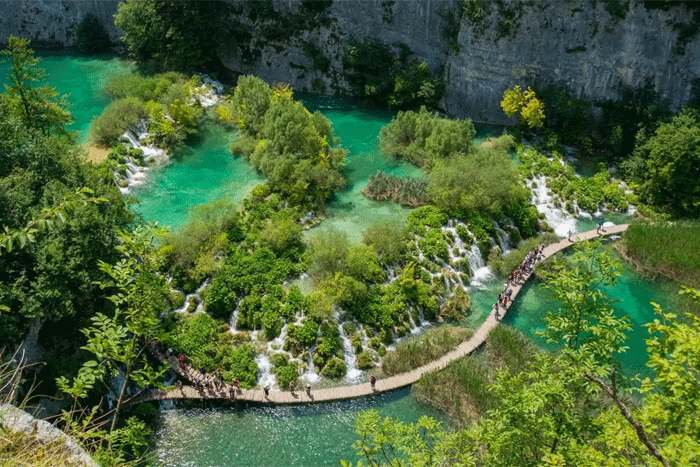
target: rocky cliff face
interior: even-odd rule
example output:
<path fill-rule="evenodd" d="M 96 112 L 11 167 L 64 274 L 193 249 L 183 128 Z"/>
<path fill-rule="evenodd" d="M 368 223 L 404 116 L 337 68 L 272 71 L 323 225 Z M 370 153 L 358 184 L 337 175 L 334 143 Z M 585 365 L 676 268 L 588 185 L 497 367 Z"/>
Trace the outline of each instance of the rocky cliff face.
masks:
<path fill-rule="evenodd" d="M 249 3 L 244 0 L 225 0 L 234 10 L 230 20 L 238 25 L 238 33 L 215 39 L 222 44 L 221 59 L 226 66 L 238 73 L 254 74 L 270 82 L 290 82 L 295 89 L 329 93 L 341 92 L 348 87 L 342 76 L 342 59 L 352 39 L 372 38 L 391 45 L 404 44 L 413 52 L 415 59 L 427 61 L 434 72 L 443 73 L 446 92 L 441 104 L 452 115 L 493 123 L 504 123 L 506 119 L 499 106 L 503 90 L 516 84 L 524 85 L 557 83 L 569 87 L 575 96 L 595 100 L 615 99 L 621 84 L 639 88 L 649 81 L 677 110 L 689 98 L 691 83 L 700 77 L 700 37 L 679 48 L 679 33 L 672 25 L 684 24 L 692 27 L 691 13 L 680 5 L 665 11 L 645 9 L 640 0 L 625 2 L 614 0 L 495 0 L 466 2 L 487 5 L 480 15 L 465 13 L 450 33 L 447 17 L 465 3 L 452 0 L 324 0 L 328 7 L 319 18 L 324 19 L 299 28 L 297 19 L 307 11 L 309 0 L 280 0 L 260 1 L 257 5 L 272 6 L 275 13 L 266 10 L 265 17 L 275 17 L 273 21 L 252 18 Z M 0 41 L 10 34 L 18 34 L 45 43 L 68 45 L 73 44 L 75 28 L 87 10 L 93 12 L 107 25 L 111 37 L 116 40 L 120 31 L 113 25 L 112 16 L 117 10 L 118 0 L 0 0 Z M 307 48 L 313 43 L 330 64 L 327 70 L 319 70 Z"/>
<path fill-rule="evenodd" d="M 614 1 L 504 0 L 483 3 L 487 6 L 479 19 L 463 14 L 451 49 L 449 45 L 447 13 L 457 12 L 457 2 L 434 0 L 335 0 L 328 11 L 333 23 L 287 37 L 282 42 L 253 38 L 261 58 L 253 63 L 246 63 L 238 53 L 222 53 L 222 59 L 228 67 L 239 72 L 255 74 L 270 82 L 281 81 L 290 82 L 295 89 L 327 92 L 347 89 L 342 77 L 342 58 L 350 40 L 368 37 L 390 44 L 405 43 L 414 53 L 414 57 L 428 62 L 432 70 L 444 73 L 445 95 L 441 103 L 447 113 L 489 123 L 507 123 L 499 105 L 504 90 L 514 85 L 559 84 L 569 87 L 576 97 L 594 100 L 616 99 L 621 86 L 642 87 L 649 81 L 677 110 L 689 99 L 692 80 L 700 78 L 700 42 L 697 38 L 682 47 L 677 47 L 679 33 L 671 25 L 689 22 L 691 14 L 683 7 L 674 7 L 667 11 L 647 10 L 640 2 L 630 1 L 623 10 L 613 11 L 609 5 L 620 5 Z M 331 71 L 325 74 L 314 69 L 313 61 L 303 52 L 303 42 L 314 42 L 331 61 Z M 274 2 L 275 9 L 286 16 L 299 12 L 300 0 Z"/>
<path fill-rule="evenodd" d="M 616 99 L 621 84 L 641 88 L 649 79 L 658 92 L 677 109 L 688 100 L 692 81 L 700 76 L 700 41 L 696 39 L 685 46 L 685 53 L 675 50 L 679 34 L 669 25 L 688 21 L 689 14 L 684 8 L 674 8 L 669 11 L 647 10 L 640 4 L 632 3 L 624 19 L 613 17 L 601 1 L 592 9 L 589 2 L 535 2 L 535 6 L 527 7 L 519 18 L 515 19 L 511 34 L 498 39 L 498 14 L 492 9 L 481 25 L 486 25 L 483 31 L 479 31 L 480 24 L 466 19 L 462 21 L 458 39 L 460 51 L 449 56 L 446 62 L 446 95 L 444 101 L 445 110 L 452 114 L 470 116 L 478 120 L 493 122 L 503 121 L 504 117 L 498 105 L 504 90 L 516 84 L 557 83 L 571 88 L 573 96 L 595 100 Z"/>
<path fill-rule="evenodd" d="M 85 14 L 89 12 L 97 16 L 105 26 L 110 38 L 115 42 L 122 33 L 114 24 L 113 16 L 117 11 L 118 0 L 0 0 L 0 42 L 5 43 L 9 35 L 15 35 L 33 40 L 34 46 L 72 46 L 75 42 L 75 31 Z"/>

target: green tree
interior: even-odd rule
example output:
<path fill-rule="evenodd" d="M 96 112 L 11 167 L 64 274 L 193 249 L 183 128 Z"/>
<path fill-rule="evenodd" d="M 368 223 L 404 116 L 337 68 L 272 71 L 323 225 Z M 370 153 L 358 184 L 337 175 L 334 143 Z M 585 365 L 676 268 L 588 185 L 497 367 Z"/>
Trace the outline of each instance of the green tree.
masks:
<path fill-rule="evenodd" d="M 163 230 L 150 226 L 146 228 L 138 227 L 132 232 L 123 231 L 120 235 L 120 243 L 116 248 L 123 257 L 117 264 L 100 263 L 100 267 L 109 279 L 98 284 L 102 290 L 106 289 L 114 293 L 108 297 L 115 307 L 112 316 L 99 313 L 91 318 L 92 325 L 82 330 L 88 341 L 81 348 L 94 355 L 94 359 L 86 362 L 71 383 L 65 376 L 58 378 L 57 383 L 60 389 L 73 398 L 73 409 L 79 404 L 79 400 L 88 397 L 88 391 L 107 376 L 123 375 L 123 380 L 116 399 L 116 405 L 109 433 L 114 432 L 128 384 L 133 382 L 142 388 L 159 385 L 166 367 L 154 368 L 147 360 L 146 343 L 160 335 L 158 314 L 167 307 L 167 286 L 164 277 L 158 274 L 159 262 L 153 250 L 153 238 L 163 235 Z M 111 451 L 113 438 L 108 436 Z"/>
<path fill-rule="evenodd" d="M 700 187 L 697 182 L 700 176 L 700 114 L 693 110 L 687 110 L 673 118 L 671 122 L 661 124 L 650 138 L 638 150 L 646 162 L 645 180 L 642 187 L 642 194 L 646 200 L 657 206 L 669 208 L 674 215 L 680 217 L 697 217 L 700 213 Z"/>
<path fill-rule="evenodd" d="M 526 125 L 530 128 L 539 127 L 543 126 L 545 116 L 544 111 L 544 103 L 536 96 L 534 91 L 529 87 L 523 92 L 518 84 L 512 88 L 507 89 L 504 93 L 501 103 L 502 108 L 509 118 L 519 112 L 519 120 L 521 124 Z"/>
<path fill-rule="evenodd" d="M 11 64 L 11 68 L 8 72 L 8 80 L 9 84 L 5 84 L 5 98 L 10 112 L 20 116 L 26 127 L 39 129 L 45 136 L 58 132 L 67 134 L 66 126 L 72 121 L 72 117 L 67 108 L 68 104 L 64 96 L 59 97 L 55 89 L 47 85 L 35 87 L 34 83 L 42 81 L 47 76 L 42 68 L 36 67 L 41 60 L 34 56 L 34 51 L 29 48 L 29 41 L 15 36 L 9 36 L 7 49 L 0 52 Z"/>
<path fill-rule="evenodd" d="M 94 14 L 87 12 L 76 29 L 76 45 L 81 53 L 99 53 L 109 49 L 111 42 L 104 26 L 99 19 Z"/>
<path fill-rule="evenodd" d="M 216 38 L 226 34 L 227 28 L 226 18 L 229 7 L 227 2 L 216 0 L 211 1 L 147 0 L 123 0 L 119 2 L 118 12 L 115 16 L 115 25 L 125 31 L 122 39 L 131 55 L 144 64 L 149 64 L 158 69 L 173 70 L 195 70 L 208 66 L 212 67 L 219 63 L 216 54 L 217 43 Z"/>

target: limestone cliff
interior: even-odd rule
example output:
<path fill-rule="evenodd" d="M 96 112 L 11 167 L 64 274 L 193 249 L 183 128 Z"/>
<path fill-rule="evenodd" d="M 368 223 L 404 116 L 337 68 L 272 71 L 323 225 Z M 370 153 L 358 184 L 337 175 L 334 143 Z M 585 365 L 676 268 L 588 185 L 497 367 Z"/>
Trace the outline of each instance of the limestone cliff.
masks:
<path fill-rule="evenodd" d="M 692 81 L 700 78 L 700 35 L 686 33 L 700 24 L 700 16 L 680 5 L 664 10 L 646 9 L 641 0 L 264 0 L 254 2 L 243 0 L 224 0 L 231 8 L 227 23 L 233 27 L 214 40 L 221 43 L 221 61 L 234 72 L 255 74 L 269 82 L 282 81 L 291 83 L 295 89 L 329 93 L 342 92 L 348 88 L 343 78 L 342 60 L 352 39 L 372 38 L 391 45 L 404 44 L 413 52 L 415 59 L 427 61 L 433 71 L 444 76 L 445 94 L 440 105 L 450 114 L 487 122 L 502 123 L 506 120 L 498 105 L 504 90 L 516 84 L 523 85 L 557 83 L 568 86 L 576 96 L 594 100 L 615 99 L 621 85 L 640 87 L 650 80 L 661 95 L 668 98 L 676 110 L 689 99 Z M 111 37 L 116 40 L 120 32 L 111 22 L 118 0 L 0 0 L 0 41 L 13 33 L 46 43 L 73 44 L 75 27 L 88 10 L 106 23 Z M 321 70 L 312 50 L 328 64 Z M 483 9 L 477 14 L 472 10 L 475 5 Z"/>
<path fill-rule="evenodd" d="M 557 83 L 570 87 L 574 96 L 594 100 L 616 99 L 621 85 L 642 87 L 649 79 L 657 91 L 677 109 L 689 99 L 691 83 L 700 76 L 700 40 L 697 36 L 685 44 L 679 43 L 679 33 L 673 26 L 690 22 L 692 14 L 684 6 L 675 6 L 666 11 L 647 9 L 638 1 L 621 2 L 614 0 L 499 0 L 487 2 L 473 1 L 487 6 L 477 19 L 456 8 L 466 3 L 449 0 L 334 0 L 328 10 L 332 23 L 270 41 L 258 34 L 248 44 L 256 49 L 257 59 L 251 60 L 238 51 L 222 53 L 222 59 L 228 67 L 239 72 L 255 74 L 268 81 L 287 81 L 296 89 L 324 92 L 346 90 L 342 77 L 342 58 L 350 40 L 368 37 L 390 44 L 402 43 L 410 48 L 417 59 L 426 60 L 434 71 L 443 73 L 446 92 L 441 104 L 447 113 L 490 123 L 505 123 L 506 119 L 500 109 L 499 103 L 504 90 L 516 84 L 525 85 Z M 315 70 L 313 60 L 304 53 L 304 42 L 314 42 L 331 61 L 330 71 L 325 73 Z M 276 12 L 283 18 L 299 13 L 302 0 L 273 1 Z M 450 38 L 448 16 L 456 13 L 456 27 Z M 244 23 L 252 27 L 255 23 L 244 19 Z M 243 5 L 239 0 L 229 0 L 233 4 Z"/>
<path fill-rule="evenodd" d="M 33 40 L 34 46 L 56 47 L 65 46 L 72 46 L 75 42 L 75 31 L 85 14 L 89 12 L 98 17 L 104 25 L 112 41 L 116 41 L 121 34 L 120 30 L 114 26 L 113 16 L 117 11 L 118 0 L 0 0 L 0 43 L 5 43 L 8 36 L 15 35 Z"/>

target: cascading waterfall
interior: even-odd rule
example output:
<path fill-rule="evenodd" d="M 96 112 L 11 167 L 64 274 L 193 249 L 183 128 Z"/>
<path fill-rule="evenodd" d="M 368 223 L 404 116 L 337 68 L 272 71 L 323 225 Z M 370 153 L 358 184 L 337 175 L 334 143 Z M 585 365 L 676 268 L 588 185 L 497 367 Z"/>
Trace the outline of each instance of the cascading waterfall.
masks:
<path fill-rule="evenodd" d="M 355 351 L 351 342 L 347 336 L 339 318 L 339 312 L 336 312 L 335 319 L 339 322 L 338 327 L 343 344 L 343 358 L 346 365 L 347 371 L 344 381 L 351 383 L 358 383 L 362 382 L 363 371 L 357 368 L 356 357 Z"/>
<path fill-rule="evenodd" d="M 255 361 L 258 367 L 258 384 L 262 387 L 268 386 L 272 388 L 276 385 L 276 378 L 272 371 L 272 365 L 267 355 L 265 354 L 260 354 L 255 357 Z"/>
<path fill-rule="evenodd" d="M 502 254 L 504 255 L 511 251 L 511 244 L 509 234 L 502 229 L 501 229 L 499 225 L 495 221 L 493 222 L 497 240 L 498 245 L 501 250 Z"/>
<path fill-rule="evenodd" d="M 196 299 L 198 303 L 197 307 L 194 313 L 203 313 L 204 311 L 203 302 L 200 295 L 204 288 L 208 285 L 209 279 L 206 279 L 196 290 L 194 293 L 188 294 L 185 296 L 185 300 L 184 305 L 180 308 L 173 311 L 180 314 L 185 313 L 189 306 L 190 301 L 191 297 Z"/>
<path fill-rule="evenodd" d="M 315 351 L 316 345 L 315 342 L 309 350 L 309 359 L 307 369 L 301 378 L 311 384 L 314 384 L 320 381 L 321 377 L 315 370 L 315 366 L 313 362 L 313 355 Z"/>
<path fill-rule="evenodd" d="M 236 327 L 237 322 L 240 310 L 240 304 L 243 298 L 243 296 L 242 296 L 238 298 L 237 302 L 236 307 L 232 313 L 229 321 L 230 331 L 233 334 L 237 333 L 238 331 Z"/>
<path fill-rule="evenodd" d="M 561 209 L 554 206 L 552 196 L 548 195 L 547 179 L 544 176 L 534 177 L 533 181 L 538 185 L 534 188 L 531 187 L 532 195 L 531 203 L 536 206 L 537 210 L 545 215 L 545 220 L 549 226 L 553 228 L 556 235 L 562 237 L 566 237 L 571 233 L 577 233 L 577 221 L 575 217 L 569 213 Z"/>

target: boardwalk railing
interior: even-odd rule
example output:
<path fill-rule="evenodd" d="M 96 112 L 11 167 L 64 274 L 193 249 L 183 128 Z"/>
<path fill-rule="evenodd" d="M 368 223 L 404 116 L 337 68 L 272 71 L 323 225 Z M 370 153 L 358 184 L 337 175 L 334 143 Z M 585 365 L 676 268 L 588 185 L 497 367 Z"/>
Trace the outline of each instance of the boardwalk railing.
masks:
<path fill-rule="evenodd" d="M 271 391 L 266 395 L 264 391 L 259 389 L 240 389 L 231 395 L 228 386 L 224 386 L 223 390 L 218 390 L 214 387 L 210 388 L 196 389 L 192 386 L 172 387 L 157 390 L 145 391 L 125 403 L 130 404 L 169 399 L 224 399 L 279 404 L 295 404 L 352 399 L 406 387 L 418 381 L 423 374 L 443 369 L 451 362 L 471 353 L 485 342 L 489 333 L 500 321 L 507 312 L 530 275 L 526 274 L 521 283 L 512 287 L 512 295 L 506 306 L 506 310 L 497 317 L 493 308 L 488 317 L 471 338 L 460 344 L 452 351 L 440 358 L 412 371 L 377 380 L 374 386 L 368 383 L 313 390 L 308 394 L 302 390 L 294 392 L 286 391 Z M 603 236 L 619 234 L 628 229 L 628 223 L 609 227 L 599 234 L 594 229 L 545 247 L 543 251 L 543 260 L 571 246 L 577 242 L 585 241 Z M 203 375 L 185 364 L 182 368 L 173 357 L 169 358 L 153 346 L 152 350 L 157 358 L 171 365 L 178 374 L 191 382 L 204 379 Z"/>

